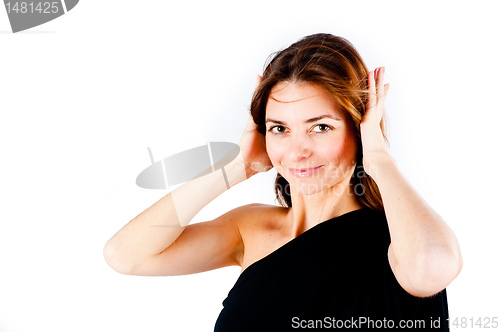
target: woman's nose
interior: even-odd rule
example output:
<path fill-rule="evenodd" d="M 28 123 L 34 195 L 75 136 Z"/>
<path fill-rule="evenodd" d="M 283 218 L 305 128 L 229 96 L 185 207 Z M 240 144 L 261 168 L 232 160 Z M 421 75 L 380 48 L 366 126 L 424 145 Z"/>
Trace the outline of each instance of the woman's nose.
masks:
<path fill-rule="evenodd" d="M 309 138 L 305 135 L 292 135 L 291 139 L 288 142 L 287 150 L 292 161 L 299 161 L 302 159 L 308 158 L 312 152 L 312 143 Z"/>

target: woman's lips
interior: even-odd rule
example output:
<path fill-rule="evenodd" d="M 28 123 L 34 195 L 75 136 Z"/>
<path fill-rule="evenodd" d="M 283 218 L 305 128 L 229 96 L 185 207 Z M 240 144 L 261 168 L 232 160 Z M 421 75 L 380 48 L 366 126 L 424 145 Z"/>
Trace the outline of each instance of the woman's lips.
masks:
<path fill-rule="evenodd" d="M 305 168 L 299 169 L 289 168 L 289 172 L 293 175 L 299 177 L 307 177 L 311 176 L 317 172 L 320 171 L 318 170 L 324 166 L 317 166 L 319 167 L 309 168 Z"/>

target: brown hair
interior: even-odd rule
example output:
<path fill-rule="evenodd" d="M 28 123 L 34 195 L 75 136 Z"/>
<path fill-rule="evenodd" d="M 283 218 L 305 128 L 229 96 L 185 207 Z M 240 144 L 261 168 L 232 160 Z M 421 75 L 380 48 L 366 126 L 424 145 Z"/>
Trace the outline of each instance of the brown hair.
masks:
<path fill-rule="evenodd" d="M 350 183 L 358 201 L 363 206 L 377 210 L 383 210 L 383 204 L 379 190 L 375 182 L 364 170 L 362 163 L 362 151 L 360 129 L 360 124 L 365 112 L 368 93 L 368 84 L 367 80 L 369 72 L 364 62 L 352 44 L 344 38 L 327 34 L 315 34 L 303 38 L 285 49 L 276 53 L 269 62 L 264 71 L 261 82 L 253 95 L 250 111 L 260 133 L 266 136 L 265 118 L 267 102 L 272 89 L 277 83 L 285 81 L 290 82 L 314 84 L 329 91 L 345 113 L 357 140 L 357 164 Z M 278 173 L 275 182 L 275 191 L 278 202 L 284 207 L 291 207 L 292 205 L 288 181 Z M 385 139 L 384 126 L 384 121 L 381 121 L 381 128 Z"/>

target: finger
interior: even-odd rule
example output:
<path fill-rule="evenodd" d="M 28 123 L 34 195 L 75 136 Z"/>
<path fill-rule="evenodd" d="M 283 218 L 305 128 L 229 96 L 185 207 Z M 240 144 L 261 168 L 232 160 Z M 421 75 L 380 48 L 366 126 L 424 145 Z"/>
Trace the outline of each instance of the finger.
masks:
<path fill-rule="evenodd" d="M 244 132 L 250 132 L 248 133 L 255 131 L 257 128 L 257 126 L 253 119 L 251 113 L 248 119 L 245 127 Z"/>
<path fill-rule="evenodd" d="M 378 68 L 377 69 L 376 82 L 377 98 L 379 101 L 382 97 L 383 99 L 385 89 L 384 88 L 384 81 L 385 67 L 380 67 Z"/>
<path fill-rule="evenodd" d="M 375 75 L 374 71 L 370 71 L 368 77 L 368 94 L 367 107 L 367 111 L 376 106 L 376 88 L 375 81 L 374 77 Z"/>
<path fill-rule="evenodd" d="M 385 67 L 377 67 L 373 72 L 373 78 L 370 77 L 369 83 L 370 95 L 370 101 L 365 120 L 372 123 L 379 123 L 383 115 L 384 109 L 384 104 L 386 92 L 386 88 L 383 80 L 385 71 Z"/>
<path fill-rule="evenodd" d="M 384 111 L 384 107 L 385 101 L 389 88 L 389 84 L 385 84 L 380 90 L 382 90 L 382 96 L 378 98 L 377 106 L 376 108 L 377 112 L 377 116 L 380 120 L 379 121 L 382 119 Z"/>
<path fill-rule="evenodd" d="M 383 86 L 383 89 L 380 89 L 384 92 L 382 92 L 382 96 L 380 100 L 380 101 L 382 105 L 382 107 L 384 103 L 389 90 L 389 83 L 388 83 Z"/>
<path fill-rule="evenodd" d="M 262 80 L 262 76 L 258 75 L 257 74 L 256 87 L 257 88 L 259 86 Z"/>

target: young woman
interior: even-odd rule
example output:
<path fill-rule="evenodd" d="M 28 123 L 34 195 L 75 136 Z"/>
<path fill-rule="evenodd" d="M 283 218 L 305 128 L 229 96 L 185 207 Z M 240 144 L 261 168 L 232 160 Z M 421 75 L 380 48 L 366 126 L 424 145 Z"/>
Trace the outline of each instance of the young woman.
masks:
<path fill-rule="evenodd" d="M 383 127 L 383 107 L 389 86 L 383 84 L 384 68 L 369 72 L 355 48 L 345 39 L 327 34 L 317 34 L 304 38 L 276 54 L 267 66 L 253 96 L 249 120 L 239 143 L 240 155 L 221 170 L 190 181 L 168 194 L 131 221 L 109 240 L 104 249 L 105 261 L 118 272 L 137 275 L 180 275 L 200 272 L 232 265 L 240 265 L 243 271 L 225 301 L 215 327 L 215 331 L 282 331 L 300 328 L 397 329 L 412 328 L 447 330 L 448 311 L 445 287 L 458 275 L 463 265 L 458 243 L 452 231 L 405 180 L 387 149 Z M 273 167 L 278 171 L 275 188 L 280 206 L 252 204 L 236 208 L 211 221 L 189 225 L 190 221 L 205 205 L 232 186 Z"/>

